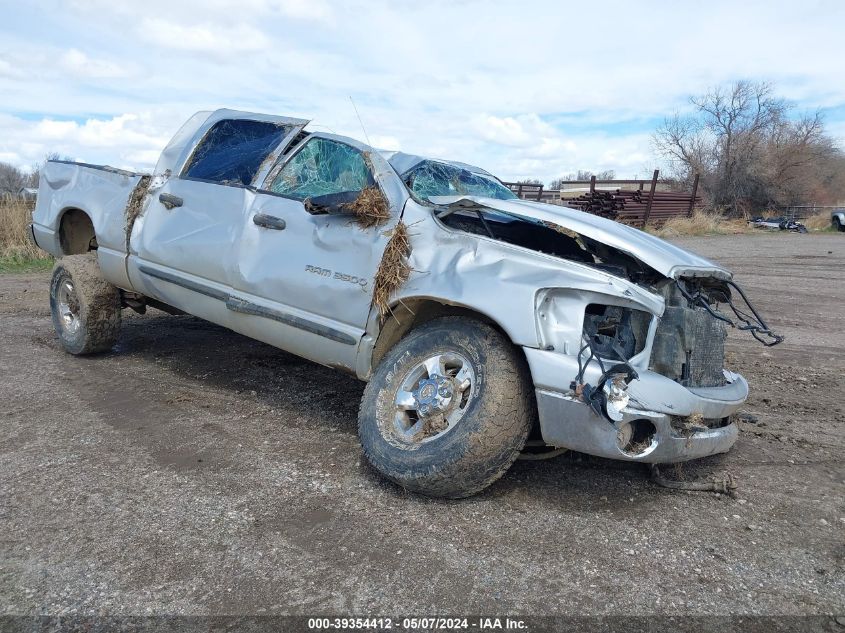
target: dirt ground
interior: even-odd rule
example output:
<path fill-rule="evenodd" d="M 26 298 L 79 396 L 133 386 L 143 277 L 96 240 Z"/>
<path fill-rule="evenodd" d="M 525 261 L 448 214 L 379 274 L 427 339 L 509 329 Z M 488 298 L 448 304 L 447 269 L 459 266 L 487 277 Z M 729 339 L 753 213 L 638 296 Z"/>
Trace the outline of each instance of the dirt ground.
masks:
<path fill-rule="evenodd" d="M 48 312 L 48 273 L 0 276 L 0 614 L 12 614 L 468 614 L 845 614 L 845 396 L 844 235 L 776 235 L 684 239 L 679 243 L 729 266 L 773 326 L 788 337 L 783 346 L 767 349 L 735 331 L 730 334 L 729 366 L 748 377 L 753 392 L 744 410 L 757 418 L 742 424 L 740 441 L 731 452 L 684 468 L 687 479 L 730 471 L 739 481 L 739 496 L 670 491 L 651 484 L 646 467 L 569 454 L 546 462 L 518 462 L 501 481 L 481 495 L 464 501 L 438 501 L 410 495 L 376 476 L 363 461 L 356 434 L 356 414 L 363 383 L 198 320 L 151 311 L 146 317 L 126 316 L 119 344 L 112 353 L 94 358 L 73 358 L 58 349 Z"/>

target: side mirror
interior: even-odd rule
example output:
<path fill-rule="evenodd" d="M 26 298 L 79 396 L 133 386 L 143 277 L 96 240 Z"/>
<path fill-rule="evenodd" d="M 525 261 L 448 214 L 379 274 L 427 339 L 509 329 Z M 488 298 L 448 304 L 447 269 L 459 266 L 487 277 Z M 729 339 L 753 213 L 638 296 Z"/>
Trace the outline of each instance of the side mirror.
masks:
<path fill-rule="evenodd" d="M 325 214 L 340 215 L 353 213 L 346 207 L 356 200 L 362 192 L 358 191 L 346 191 L 337 193 L 327 194 L 306 198 L 303 202 L 306 211 L 312 214 Z"/>

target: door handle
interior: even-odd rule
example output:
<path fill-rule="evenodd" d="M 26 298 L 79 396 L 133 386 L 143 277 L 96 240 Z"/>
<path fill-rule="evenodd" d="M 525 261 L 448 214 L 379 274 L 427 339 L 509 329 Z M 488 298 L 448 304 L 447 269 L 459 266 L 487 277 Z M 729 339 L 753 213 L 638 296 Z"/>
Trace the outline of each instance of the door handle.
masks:
<path fill-rule="evenodd" d="M 262 213 L 258 213 L 253 216 L 253 223 L 258 226 L 265 228 L 277 230 L 284 230 L 286 227 L 286 223 L 284 219 Z"/>
<path fill-rule="evenodd" d="M 164 207 L 168 210 L 172 210 L 174 208 L 183 206 L 183 198 L 167 193 L 161 193 L 159 196 L 159 200 Z"/>

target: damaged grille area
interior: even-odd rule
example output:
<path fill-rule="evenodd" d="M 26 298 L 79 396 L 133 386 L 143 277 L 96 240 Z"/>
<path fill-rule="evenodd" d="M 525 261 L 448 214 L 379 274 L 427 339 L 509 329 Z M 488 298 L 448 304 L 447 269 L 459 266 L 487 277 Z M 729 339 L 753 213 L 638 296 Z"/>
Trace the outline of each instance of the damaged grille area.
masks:
<path fill-rule="evenodd" d="M 650 369 L 688 387 L 713 387 L 727 384 L 723 374 L 725 341 L 727 334 L 726 323 L 715 318 L 702 307 L 689 307 L 687 301 L 674 284 L 667 284 L 663 293 L 666 300 L 666 309 L 658 325 L 652 350 Z"/>

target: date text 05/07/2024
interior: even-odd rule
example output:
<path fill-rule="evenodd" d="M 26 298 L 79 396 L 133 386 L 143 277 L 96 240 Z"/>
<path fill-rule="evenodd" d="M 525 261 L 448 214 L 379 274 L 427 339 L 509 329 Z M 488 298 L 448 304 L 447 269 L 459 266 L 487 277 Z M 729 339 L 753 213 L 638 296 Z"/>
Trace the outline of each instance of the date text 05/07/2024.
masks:
<path fill-rule="evenodd" d="M 401 618 L 379 617 L 356 617 L 354 618 L 308 618 L 308 630 L 457 630 L 474 630 L 483 631 L 506 630 L 515 630 L 526 631 L 528 627 L 525 621 L 519 618 L 479 617 L 472 618 L 464 617 L 451 618 L 447 617 L 411 617 Z"/>

